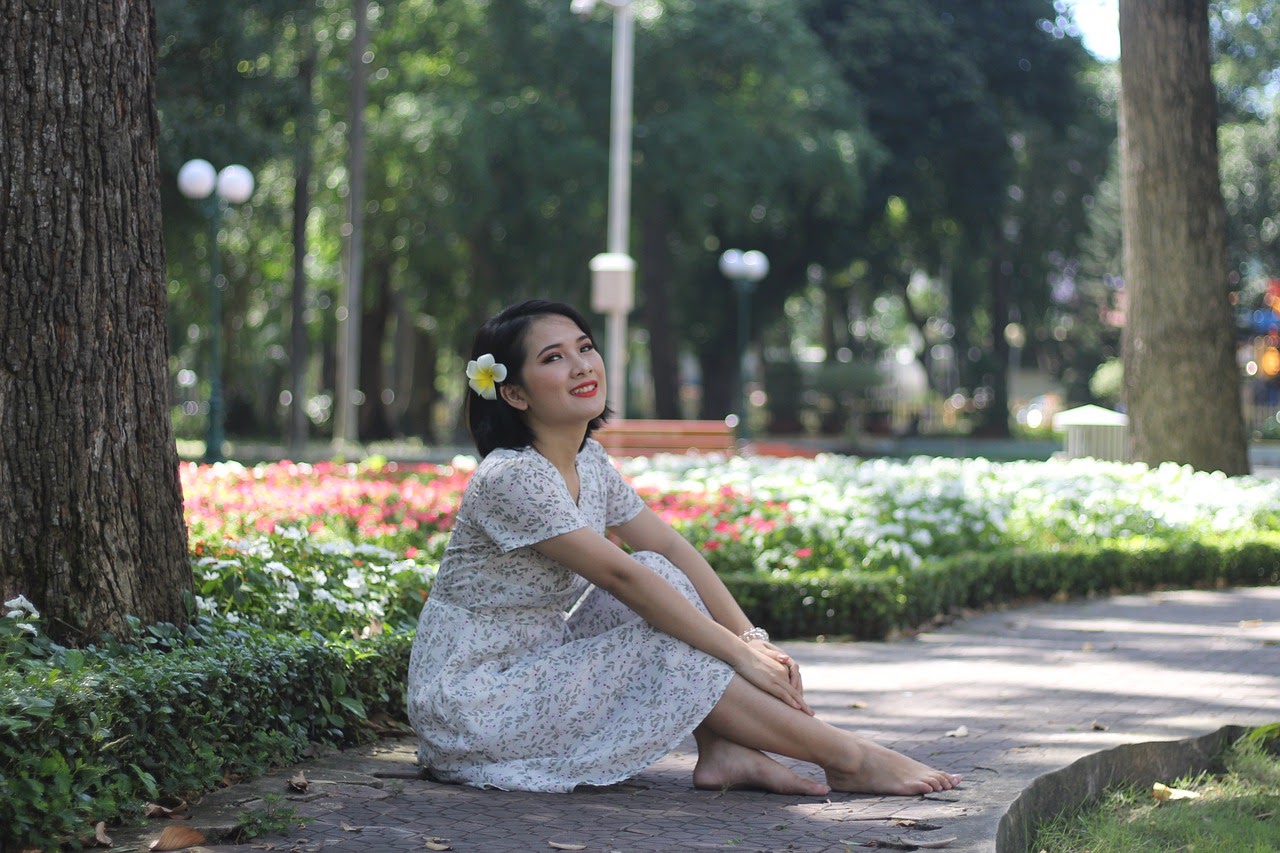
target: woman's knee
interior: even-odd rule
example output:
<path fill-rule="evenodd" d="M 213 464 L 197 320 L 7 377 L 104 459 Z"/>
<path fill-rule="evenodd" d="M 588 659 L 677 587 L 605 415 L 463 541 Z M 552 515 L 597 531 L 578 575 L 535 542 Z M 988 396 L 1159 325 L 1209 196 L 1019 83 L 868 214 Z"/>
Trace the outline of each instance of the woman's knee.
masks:
<path fill-rule="evenodd" d="M 666 580 L 685 597 L 696 604 L 701 605 L 701 599 L 692 583 L 684 572 L 664 556 L 656 552 L 648 551 L 641 551 L 633 554 L 634 558 L 643 565 Z"/>

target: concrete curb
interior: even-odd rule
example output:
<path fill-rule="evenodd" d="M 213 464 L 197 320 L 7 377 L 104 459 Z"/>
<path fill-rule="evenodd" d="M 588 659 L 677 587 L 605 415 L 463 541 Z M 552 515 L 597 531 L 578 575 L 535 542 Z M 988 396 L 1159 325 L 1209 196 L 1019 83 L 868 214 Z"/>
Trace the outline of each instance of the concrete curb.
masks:
<path fill-rule="evenodd" d="M 1168 783 L 1179 777 L 1216 769 L 1219 764 L 1222 753 L 1246 731 L 1243 726 L 1227 725 L 1208 735 L 1176 741 L 1137 743 L 1124 745 L 1082 757 L 1066 767 L 1037 777 L 1014 801 L 998 823 L 995 853 L 1026 853 L 1038 827 L 1063 813 L 1074 812 L 1099 799 L 1108 789 L 1128 785 L 1149 786 L 1158 781 Z"/>

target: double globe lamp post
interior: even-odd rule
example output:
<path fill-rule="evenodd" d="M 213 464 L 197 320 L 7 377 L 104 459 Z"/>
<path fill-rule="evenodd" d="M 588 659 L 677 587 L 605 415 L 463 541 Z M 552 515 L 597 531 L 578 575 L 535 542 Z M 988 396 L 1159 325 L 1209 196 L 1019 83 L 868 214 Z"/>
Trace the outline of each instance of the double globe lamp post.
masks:
<path fill-rule="evenodd" d="M 751 297 L 757 283 L 769 273 L 769 263 L 767 257 L 758 250 L 741 251 L 737 249 L 728 249 L 719 258 L 719 268 L 722 274 L 732 282 L 737 296 L 738 329 L 737 366 L 737 405 L 739 437 L 745 438 L 749 436 L 749 423 L 746 392 L 746 355 L 749 338 Z"/>
<path fill-rule="evenodd" d="M 207 160 L 193 159 L 183 164 L 178 174 L 178 186 L 182 196 L 199 202 L 212 227 L 210 245 L 211 291 L 210 367 L 211 379 L 205 461 L 209 463 L 223 461 L 224 431 L 225 414 L 222 387 L 221 330 L 222 324 L 222 282 L 219 267 L 219 239 L 223 214 L 229 204 L 243 204 L 253 195 L 254 183 L 252 173 L 242 165 L 230 165 L 217 172 Z"/>

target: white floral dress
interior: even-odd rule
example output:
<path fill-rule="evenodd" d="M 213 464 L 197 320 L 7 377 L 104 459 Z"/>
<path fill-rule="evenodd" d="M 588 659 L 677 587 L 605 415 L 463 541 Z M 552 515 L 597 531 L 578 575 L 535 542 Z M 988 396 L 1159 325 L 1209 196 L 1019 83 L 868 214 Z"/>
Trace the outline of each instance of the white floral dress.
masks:
<path fill-rule="evenodd" d="M 562 792 L 580 785 L 608 785 L 628 778 L 668 753 L 702 721 L 723 694 L 733 675 L 732 667 L 650 626 L 615 598 L 530 546 L 587 526 L 600 533 L 635 518 L 644 504 L 614 468 L 602 446 L 590 439 L 577 458 L 581 494 L 576 505 L 555 466 L 533 449 L 495 450 L 482 461 L 464 495 L 446 553 L 417 627 L 408 674 L 408 715 L 420 739 L 419 761 L 437 779 L 499 789 Z M 634 556 L 706 612 L 691 583 L 681 571 L 660 555 L 643 551 Z"/>

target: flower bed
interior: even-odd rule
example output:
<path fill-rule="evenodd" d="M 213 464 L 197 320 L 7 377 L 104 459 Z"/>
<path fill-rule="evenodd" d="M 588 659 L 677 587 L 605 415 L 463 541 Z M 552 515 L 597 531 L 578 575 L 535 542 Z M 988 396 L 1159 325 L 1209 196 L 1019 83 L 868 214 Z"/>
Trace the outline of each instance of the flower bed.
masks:
<path fill-rule="evenodd" d="M 828 457 L 798 459 L 661 456 L 627 461 L 622 469 L 652 507 L 697 545 L 736 591 L 770 589 L 768 597 L 749 593 L 752 616 L 775 630 L 872 636 L 925 619 L 956 606 L 980 606 L 1023 595 L 1047 595 L 1160 584 L 1160 574 L 1124 568 L 1158 554 L 1187 553 L 1201 546 L 1228 559 L 1248 542 L 1263 564 L 1223 571 L 1210 560 L 1199 574 L 1171 573 L 1168 583 L 1271 582 L 1275 569 L 1266 554 L 1280 538 L 1280 482 L 1205 474 L 1170 464 L 1158 468 L 1093 461 L 996 463 L 921 457 L 905 462 Z M 184 466 L 182 471 L 201 608 L 233 618 L 249 618 L 268 626 L 305 628 L 330 636 L 362 636 L 390 627 L 411 629 L 444 550 L 452 517 L 475 462 L 465 456 L 449 466 L 345 465 Z M 976 572 L 967 583 L 988 592 L 940 595 L 927 589 Z M 886 596 L 897 604 L 861 618 L 856 599 Z M 1012 578 L 1014 564 L 1035 568 L 1041 576 Z M 820 606 L 834 595 L 855 599 L 846 607 Z M 814 608 L 815 618 L 797 618 L 804 608 Z"/>

